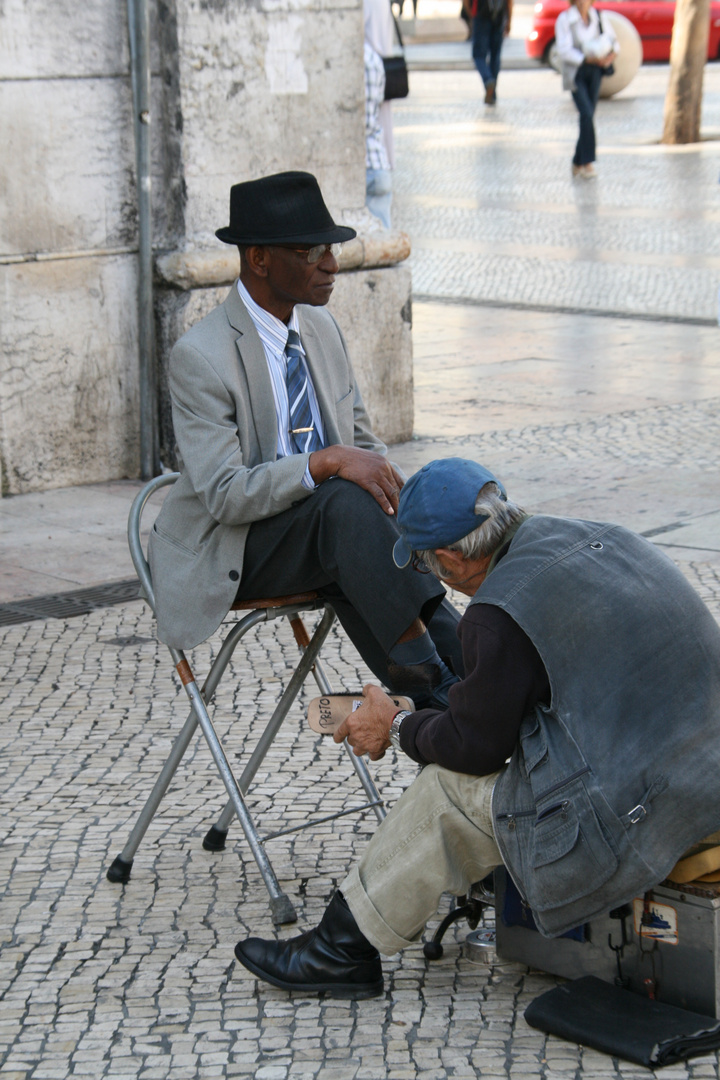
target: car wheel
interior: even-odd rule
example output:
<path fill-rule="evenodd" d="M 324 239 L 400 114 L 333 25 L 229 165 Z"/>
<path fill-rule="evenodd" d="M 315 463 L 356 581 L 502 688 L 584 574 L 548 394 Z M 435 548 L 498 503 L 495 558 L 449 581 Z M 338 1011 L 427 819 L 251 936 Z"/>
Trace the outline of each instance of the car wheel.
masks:
<path fill-rule="evenodd" d="M 561 66 L 557 48 L 554 38 L 547 47 L 543 56 L 543 61 L 555 70 L 555 71 L 560 72 Z"/>

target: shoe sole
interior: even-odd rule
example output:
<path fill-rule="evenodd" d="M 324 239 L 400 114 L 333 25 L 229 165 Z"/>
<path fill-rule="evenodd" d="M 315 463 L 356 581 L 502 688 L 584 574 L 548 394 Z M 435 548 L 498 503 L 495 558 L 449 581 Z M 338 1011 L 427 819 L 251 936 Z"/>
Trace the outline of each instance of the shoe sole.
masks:
<path fill-rule="evenodd" d="M 375 983 L 358 985 L 338 983 L 314 983 L 308 984 L 290 983 L 269 974 L 261 969 L 243 955 L 238 944 L 235 948 L 236 959 L 248 970 L 259 978 L 282 990 L 310 994 L 326 993 L 329 997 L 356 1000 L 363 1000 L 381 995 L 384 991 L 384 983 L 382 979 Z"/>
<path fill-rule="evenodd" d="M 364 701 L 362 691 L 355 694 L 326 695 L 312 699 L 308 707 L 308 725 L 313 732 L 325 735 L 332 735 L 339 725 L 354 712 Z M 414 702 L 408 696 L 391 696 L 394 705 L 398 709 L 410 712 L 415 712 Z"/>

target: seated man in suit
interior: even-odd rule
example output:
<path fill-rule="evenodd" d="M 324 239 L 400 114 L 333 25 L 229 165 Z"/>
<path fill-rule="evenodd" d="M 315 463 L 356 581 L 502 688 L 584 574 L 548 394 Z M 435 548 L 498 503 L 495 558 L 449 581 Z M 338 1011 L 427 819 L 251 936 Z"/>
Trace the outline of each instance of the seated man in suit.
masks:
<path fill-rule="evenodd" d="M 461 672 L 461 652 L 455 631 L 458 619 L 438 581 L 430 575 L 402 574 L 390 556 L 398 533 L 394 518 L 403 479 L 386 457 L 386 448 L 372 433 L 342 334 L 326 310 L 338 268 L 339 244 L 357 235 L 352 228 L 335 225 L 313 175 L 292 171 L 233 186 L 230 198 L 230 225 L 216 232 L 219 240 L 239 246 L 242 271 L 226 300 L 179 339 L 170 356 L 169 381 L 181 476 L 170 491 L 153 529 L 149 546 L 159 637 L 171 647 L 190 649 L 215 631 L 235 600 L 316 591 L 328 599 L 370 669 L 393 691 L 413 694 L 419 703 L 447 704 L 447 690 Z"/>

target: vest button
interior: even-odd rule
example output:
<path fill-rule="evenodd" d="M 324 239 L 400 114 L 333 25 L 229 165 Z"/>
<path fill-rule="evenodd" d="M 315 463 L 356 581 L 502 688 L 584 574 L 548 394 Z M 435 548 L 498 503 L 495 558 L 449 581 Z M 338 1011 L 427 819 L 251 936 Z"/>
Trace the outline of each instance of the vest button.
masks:
<path fill-rule="evenodd" d="M 235 581 L 233 582 L 238 581 L 240 575 L 239 574 L 237 570 L 232 570 L 229 572 L 229 576 L 230 580 Z"/>

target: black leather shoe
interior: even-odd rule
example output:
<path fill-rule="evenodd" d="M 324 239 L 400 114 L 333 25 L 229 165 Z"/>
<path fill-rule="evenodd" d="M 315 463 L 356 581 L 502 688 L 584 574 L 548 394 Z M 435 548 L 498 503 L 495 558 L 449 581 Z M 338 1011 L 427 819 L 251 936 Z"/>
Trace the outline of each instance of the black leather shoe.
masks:
<path fill-rule="evenodd" d="M 408 696 L 413 700 L 416 710 L 432 706 L 432 696 L 433 692 L 441 680 L 441 670 L 438 665 L 430 662 L 416 665 L 398 665 L 388 661 L 388 677 L 393 694 L 400 696 Z"/>
<path fill-rule="evenodd" d="M 380 995 L 384 988 L 380 956 L 359 929 L 342 894 L 337 891 L 317 928 L 291 939 L 279 941 L 250 938 L 235 945 L 235 957 L 253 974 L 279 988 L 315 994 L 325 992 L 332 997 L 362 999 Z"/>

